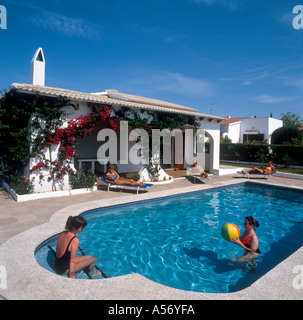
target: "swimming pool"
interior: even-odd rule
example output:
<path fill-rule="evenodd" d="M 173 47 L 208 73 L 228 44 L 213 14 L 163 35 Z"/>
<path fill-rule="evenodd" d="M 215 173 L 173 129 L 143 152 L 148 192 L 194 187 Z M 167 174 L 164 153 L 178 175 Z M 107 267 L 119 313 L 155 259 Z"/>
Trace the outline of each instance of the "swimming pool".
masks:
<path fill-rule="evenodd" d="M 246 183 L 191 193 L 99 209 L 83 213 L 88 222 L 84 232 L 79 235 L 81 246 L 87 254 L 92 254 L 97 257 L 99 267 L 110 277 L 133 273 L 139 273 L 152 280 L 171 287 L 192 291 L 207 292 L 233 292 L 247 287 L 302 245 L 301 235 L 303 230 L 303 193 L 279 188 L 273 188 Z M 253 215 L 261 224 L 257 230 L 262 254 L 257 261 L 259 266 L 254 270 L 231 263 L 231 259 L 242 255 L 243 249 L 226 241 L 221 237 L 220 230 L 224 222 L 232 222 L 237 224 L 243 234 L 243 223 L 245 215 Z M 44 267 L 50 269 L 50 255 L 45 243 L 37 249 L 35 255 L 38 262 Z M 47 243 L 55 248 L 56 238 L 48 239 Z"/>

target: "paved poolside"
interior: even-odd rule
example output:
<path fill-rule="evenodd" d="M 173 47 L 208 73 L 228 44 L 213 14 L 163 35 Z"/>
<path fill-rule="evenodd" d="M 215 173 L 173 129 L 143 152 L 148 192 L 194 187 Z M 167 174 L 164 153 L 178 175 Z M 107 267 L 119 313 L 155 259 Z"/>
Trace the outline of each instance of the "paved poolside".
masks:
<path fill-rule="evenodd" d="M 35 200 L 27 202 L 21 202 L 17 203 L 6 191 L 2 186 L 0 189 L 0 245 L 13 236 L 18 234 L 23 231 L 36 226 L 46 223 L 55 212 L 63 208 L 74 205 L 97 200 L 105 199 L 114 199 L 123 197 L 127 197 L 134 194 L 134 190 L 129 190 L 121 192 L 114 190 L 110 192 L 107 192 L 105 187 L 100 187 L 97 191 L 90 193 L 80 195 L 68 196 L 47 199 Z M 156 185 L 149 189 L 148 193 L 159 193 L 160 197 L 162 191 L 174 189 L 181 189 L 185 187 L 193 186 L 192 182 L 185 178 L 181 178 L 174 179 L 173 183 L 161 185 Z M 224 176 L 221 177 L 213 176 L 211 183 L 214 185 L 220 185 L 232 177 Z M 197 182 L 195 185 L 199 185 Z M 204 186 L 200 184 L 202 188 Z"/>
<path fill-rule="evenodd" d="M 91 299 L 95 297 L 102 299 L 303 299 L 303 289 L 295 290 L 292 285 L 292 281 L 295 276 L 292 272 L 293 266 L 303 264 L 303 252 L 302 247 L 288 259 L 276 267 L 270 274 L 263 277 L 250 287 L 244 291 L 228 294 L 206 294 L 187 292 L 170 288 L 154 283 L 137 274 L 121 277 L 101 280 L 104 291 L 100 292 L 97 285 L 98 281 L 88 281 L 89 289 L 84 290 L 82 296 L 76 295 L 68 295 L 66 289 L 73 290 L 78 280 L 60 279 L 61 293 L 52 296 L 50 290 L 42 294 L 40 284 L 32 278 L 24 279 L 24 286 L 28 286 L 33 289 L 19 288 L 23 281 L 13 280 L 17 283 L 6 290 L 2 290 L 1 294 L 10 299 L 66 299 Z M 2 253 L 15 245 L 12 240 L 21 233 L 25 239 L 41 237 L 40 230 L 45 230 L 44 240 L 48 231 L 47 223 L 54 223 L 58 229 L 59 224 L 64 225 L 67 215 L 79 214 L 83 208 L 89 208 L 95 205 L 127 202 L 146 198 L 162 196 L 168 194 L 175 194 L 189 190 L 207 189 L 207 188 L 247 181 L 242 175 L 233 174 L 222 176 L 213 176 L 210 182 L 204 184 L 198 183 L 194 184 L 186 178 L 175 179 L 173 183 L 154 186 L 146 193 L 142 193 L 138 196 L 134 195 L 134 191 L 120 191 L 107 192 L 105 188 L 87 194 L 17 203 L 2 189 L 0 193 L 0 266 L 2 260 L 8 259 L 7 254 Z M 269 180 L 258 177 L 249 180 L 263 183 L 303 189 L 303 180 L 272 176 Z M 57 276 L 49 273 L 44 269 L 40 271 L 49 278 L 45 280 L 49 286 Z M 39 286 L 39 295 L 35 297 L 35 289 Z M 35 228 L 32 235 L 30 229 L 37 226 L 41 228 Z M 21 243 L 19 250 L 23 251 Z M 147 285 L 143 290 L 142 284 Z M 70 207 L 67 213 L 66 207 Z M 32 274 L 33 271 L 26 270 Z M 69 210 L 74 209 L 74 213 Z"/>

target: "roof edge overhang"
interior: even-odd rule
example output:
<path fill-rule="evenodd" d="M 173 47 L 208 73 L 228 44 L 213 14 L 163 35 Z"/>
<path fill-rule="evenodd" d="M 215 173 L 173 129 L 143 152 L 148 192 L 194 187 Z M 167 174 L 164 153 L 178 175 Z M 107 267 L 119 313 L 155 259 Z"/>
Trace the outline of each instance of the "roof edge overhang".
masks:
<path fill-rule="evenodd" d="M 59 97 L 61 96 L 69 99 L 75 102 L 79 102 L 96 103 L 113 106 L 120 107 L 127 107 L 161 112 L 178 114 L 192 116 L 196 117 L 200 121 L 206 120 L 210 122 L 215 121 L 219 123 L 221 121 L 225 118 L 217 116 L 209 115 L 192 111 L 188 111 L 148 104 L 128 101 L 120 99 L 109 98 L 108 96 L 104 95 L 100 95 L 93 93 L 85 93 L 77 91 L 70 90 L 51 87 L 27 84 L 21 83 L 13 83 L 10 88 L 10 90 L 13 90 L 19 93 L 28 94 L 39 94 L 46 97 Z"/>

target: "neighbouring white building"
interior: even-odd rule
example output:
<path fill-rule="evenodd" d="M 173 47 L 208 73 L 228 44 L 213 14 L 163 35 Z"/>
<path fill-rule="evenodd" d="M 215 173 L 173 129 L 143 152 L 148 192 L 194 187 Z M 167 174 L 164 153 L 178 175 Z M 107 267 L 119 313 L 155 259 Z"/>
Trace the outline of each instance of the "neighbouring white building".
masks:
<path fill-rule="evenodd" d="M 118 110 L 125 109 L 136 111 L 142 119 L 149 119 L 148 110 L 169 116 L 173 114 L 183 115 L 195 117 L 210 144 L 209 151 L 204 157 L 203 161 L 205 169 L 214 174 L 225 174 L 224 169 L 219 169 L 220 137 L 220 123 L 224 118 L 212 115 L 203 114 L 194 109 L 187 107 L 164 101 L 123 93 L 116 90 L 106 90 L 102 92 L 94 93 L 87 93 L 53 87 L 45 86 L 45 60 L 43 52 L 40 47 L 35 54 L 32 63 L 31 84 L 19 83 L 13 83 L 9 91 L 25 97 L 38 94 L 46 100 L 59 97 L 64 97 L 70 100 L 71 103 L 80 107 L 76 111 L 69 107 L 69 114 L 66 121 L 75 119 L 81 115 L 85 116 L 92 112 L 93 105 L 106 105 L 114 112 Z M 83 163 L 88 162 L 94 171 L 105 172 L 105 165 L 99 162 L 97 156 L 97 152 L 102 144 L 98 139 L 98 129 L 91 136 L 80 139 L 77 148 L 78 157 L 73 160 L 72 165 L 73 169 L 77 170 Z M 193 164 L 185 162 L 187 153 L 195 153 L 197 144 L 197 129 L 192 126 L 184 126 L 183 133 L 188 128 L 193 130 L 194 134 L 194 141 L 187 141 L 185 133 L 182 145 L 175 145 L 176 140 L 172 141 L 171 168 L 185 168 Z M 39 178 L 41 171 L 35 171 L 30 174 L 30 169 L 37 164 L 38 159 L 31 159 L 25 173 L 31 177 L 36 177 L 35 182 L 35 191 L 52 191 L 52 183 L 45 179 L 42 182 Z M 137 172 L 142 168 L 142 164 L 137 165 L 120 163 L 118 158 L 117 167 L 120 173 L 125 172 Z M 174 148 L 178 148 L 183 154 L 183 163 L 176 164 L 174 160 Z M 69 189 L 67 174 L 56 189 Z M 54 146 L 52 154 L 53 161 L 58 155 L 58 148 Z M 118 136 L 118 146 L 122 140 Z M 134 145 L 130 143 L 128 147 L 129 149 Z"/>
<path fill-rule="evenodd" d="M 262 117 L 258 118 L 248 117 L 230 118 L 229 116 L 220 122 L 220 130 L 223 136 L 223 137 L 227 137 L 232 140 L 232 143 L 243 143 L 247 141 L 255 140 L 260 141 L 266 140 L 270 145 L 272 133 L 277 129 L 283 126 L 283 121 L 281 120 L 270 117 Z"/>

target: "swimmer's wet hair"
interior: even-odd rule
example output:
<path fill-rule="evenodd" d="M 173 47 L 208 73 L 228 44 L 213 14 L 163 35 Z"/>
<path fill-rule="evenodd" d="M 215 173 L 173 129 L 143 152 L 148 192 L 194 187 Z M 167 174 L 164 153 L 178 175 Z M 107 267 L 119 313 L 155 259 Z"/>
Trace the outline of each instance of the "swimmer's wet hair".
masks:
<path fill-rule="evenodd" d="M 246 216 L 245 219 L 248 220 L 249 224 L 254 226 L 254 228 L 258 228 L 260 226 L 258 221 L 254 218 L 251 216 Z"/>
<path fill-rule="evenodd" d="M 69 216 L 66 223 L 65 229 L 70 231 L 74 229 L 79 229 L 80 227 L 84 227 L 83 228 L 87 225 L 87 221 L 81 216 Z"/>

